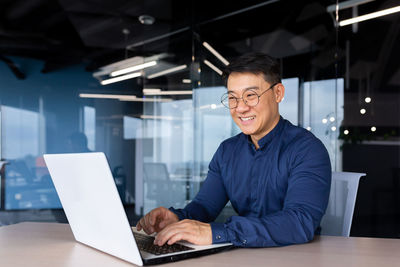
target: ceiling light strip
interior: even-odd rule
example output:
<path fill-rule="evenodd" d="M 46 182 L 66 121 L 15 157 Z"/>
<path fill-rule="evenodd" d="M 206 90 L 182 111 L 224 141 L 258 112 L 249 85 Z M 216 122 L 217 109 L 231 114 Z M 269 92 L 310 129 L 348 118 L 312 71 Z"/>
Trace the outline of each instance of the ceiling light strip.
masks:
<path fill-rule="evenodd" d="M 212 69 L 220 75 L 222 75 L 223 72 L 218 68 L 210 62 L 208 60 L 204 60 L 203 62 Z"/>
<path fill-rule="evenodd" d="M 152 74 L 147 76 L 148 79 L 150 79 L 154 78 L 168 74 L 182 70 L 187 68 L 187 67 L 186 63 L 185 65 L 181 65 L 176 67 L 170 68 L 163 71 Z"/>
<path fill-rule="evenodd" d="M 143 94 L 146 95 L 150 96 L 165 95 L 192 95 L 193 93 L 193 91 L 192 90 L 188 90 L 172 91 L 165 91 L 151 92 L 147 91 L 147 93 L 144 88 L 143 90 Z"/>
<path fill-rule="evenodd" d="M 113 77 L 128 73 L 133 72 L 139 70 L 140 70 L 153 66 L 157 64 L 157 61 L 151 61 L 146 63 L 145 63 L 129 67 L 125 68 L 115 71 L 111 72 L 110 76 Z"/>
<path fill-rule="evenodd" d="M 155 88 L 145 88 L 142 90 L 143 94 L 153 93 L 156 93 L 161 92 L 161 89 Z"/>
<path fill-rule="evenodd" d="M 161 120 L 184 120 L 184 118 L 180 117 L 169 116 L 155 115 L 146 115 L 144 114 L 139 116 L 141 117 L 139 118 L 144 119 Z"/>
<path fill-rule="evenodd" d="M 170 98 L 137 98 L 135 99 L 118 99 L 121 101 L 138 102 L 170 102 L 174 100 Z"/>
<path fill-rule="evenodd" d="M 103 85 L 105 85 L 121 81 L 138 77 L 142 75 L 142 73 L 140 72 L 135 72 L 137 73 L 133 73 L 117 77 L 104 80 L 103 80 L 99 82 Z"/>
<path fill-rule="evenodd" d="M 138 98 L 137 96 L 133 95 L 124 95 L 104 94 L 92 94 L 82 93 L 78 95 L 80 96 L 78 97 L 84 98 L 103 99 L 112 99 L 122 101 L 144 102 L 169 102 L 173 100 L 169 98 L 156 98 L 158 99 L 150 98 Z"/>
<path fill-rule="evenodd" d="M 80 96 L 78 97 L 85 98 L 92 98 L 109 99 L 117 99 L 128 98 L 132 99 L 137 97 L 133 95 L 123 95 L 105 94 L 94 94 L 82 93 L 78 95 Z"/>
<path fill-rule="evenodd" d="M 212 47 L 207 42 L 203 42 L 202 45 L 207 49 L 223 63 L 223 64 L 227 65 L 230 63 L 220 54 Z"/>
<path fill-rule="evenodd" d="M 345 20 L 339 22 L 339 26 L 344 26 L 363 21 L 379 17 L 391 14 L 398 12 L 400 12 L 400 6 L 396 6 L 396 7 L 391 8 L 375 12 L 357 17 Z"/>

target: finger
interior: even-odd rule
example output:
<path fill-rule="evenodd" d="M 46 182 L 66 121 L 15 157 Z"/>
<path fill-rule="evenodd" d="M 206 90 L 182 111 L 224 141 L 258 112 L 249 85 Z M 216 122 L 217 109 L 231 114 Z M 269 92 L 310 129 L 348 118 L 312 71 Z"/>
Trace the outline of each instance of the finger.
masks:
<path fill-rule="evenodd" d="M 180 224 L 173 224 L 169 225 L 164 229 L 156 235 L 154 242 L 156 244 L 160 246 L 164 245 L 172 236 L 177 234 L 181 232 L 187 231 L 187 229 Z"/>
<path fill-rule="evenodd" d="M 141 231 L 142 228 L 140 224 L 140 219 L 136 225 L 137 230 L 140 231 Z"/>
<path fill-rule="evenodd" d="M 149 220 L 147 219 L 146 218 L 147 215 L 143 217 L 140 221 L 140 225 L 143 231 L 147 234 L 152 234 L 154 232 L 149 225 L 147 221 Z"/>
<path fill-rule="evenodd" d="M 144 218 L 144 222 L 145 226 L 144 228 L 146 233 L 149 234 L 153 233 L 154 231 L 154 229 L 150 223 L 149 218 L 150 220 L 150 213 L 148 213 Z"/>
<path fill-rule="evenodd" d="M 162 210 L 161 208 L 157 208 L 157 209 L 152 210 L 150 213 L 149 219 L 150 225 L 155 225 L 157 221 L 157 216 L 158 218 L 161 214 L 162 216 Z"/>
<path fill-rule="evenodd" d="M 189 238 L 190 234 L 191 233 L 180 232 L 176 234 L 172 236 L 171 236 L 167 242 L 168 245 L 171 245 L 177 242 L 183 240 L 185 240 L 190 241 L 186 239 L 188 239 Z"/>
<path fill-rule="evenodd" d="M 148 235 L 150 235 L 155 232 L 153 230 L 151 227 L 145 227 L 144 229 L 143 227 L 143 231 Z"/>
<path fill-rule="evenodd" d="M 144 218 L 142 217 L 139 221 L 137 225 L 137 226 L 140 232 L 141 229 L 144 229 L 145 225 L 144 224 Z"/>
<path fill-rule="evenodd" d="M 160 222 L 158 226 L 159 226 L 160 230 L 164 229 L 167 223 L 164 219 L 163 221 Z"/>
<path fill-rule="evenodd" d="M 148 219 L 149 221 L 149 214 L 146 214 L 143 218 L 144 225 L 142 226 L 148 226 L 149 224 Z"/>

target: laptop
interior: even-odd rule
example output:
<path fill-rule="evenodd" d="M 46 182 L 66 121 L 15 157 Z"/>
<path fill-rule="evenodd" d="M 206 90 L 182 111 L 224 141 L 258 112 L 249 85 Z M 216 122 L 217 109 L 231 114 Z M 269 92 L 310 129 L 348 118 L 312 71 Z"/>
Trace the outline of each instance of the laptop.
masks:
<path fill-rule="evenodd" d="M 154 246 L 160 251 L 150 252 L 153 238 L 143 232 L 139 233 L 136 228 L 130 226 L 105 155 L 97 152 L 95 153 L 53 154 L 45 154 L 44 158 L 57 192 L 66 215 L 75 239 L 79 242 L 134 264 L 139 265 L 159 264 L 213 253 L 230 248 L 233 244 L 229 243 L 201 246 L 194 245 L 187 242 L 180 242 L 173 247 L 166 245 L 162 247 Z"/>

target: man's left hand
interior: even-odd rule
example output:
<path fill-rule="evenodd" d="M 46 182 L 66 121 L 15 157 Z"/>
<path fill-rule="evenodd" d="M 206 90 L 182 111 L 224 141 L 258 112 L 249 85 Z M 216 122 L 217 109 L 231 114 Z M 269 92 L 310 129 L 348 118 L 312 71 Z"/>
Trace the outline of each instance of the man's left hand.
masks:
<path fill-rule="evenodd" d="M 165 244 L 171 245 L 178 241 L 183 240 L 187 241 L 193 244 L 200 245 L 208 245 L 212 244 L 212 232 L 210 224 L 204 223 L 198 221 L 185 219 L 185 220 L 180 221 L 169 225 L 156 235 L 154 243 L 157 245 L 161 246 Z"/>

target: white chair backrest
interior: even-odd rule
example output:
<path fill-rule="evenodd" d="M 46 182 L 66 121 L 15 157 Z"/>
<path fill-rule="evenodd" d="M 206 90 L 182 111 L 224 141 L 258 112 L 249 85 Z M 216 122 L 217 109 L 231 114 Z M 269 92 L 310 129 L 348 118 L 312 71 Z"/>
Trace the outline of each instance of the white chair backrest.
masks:
<path fill-rule="evenodd" d="M 332 178 L 330 194 L 328 206 L 326 212 L 321 221 L 321 235 L 346 236 L 350 236 L 350 232 L 357 193 L 359 181 L 361 177 L 367 175 L 364 173 L 342 172 L 332 172 Z"/>

